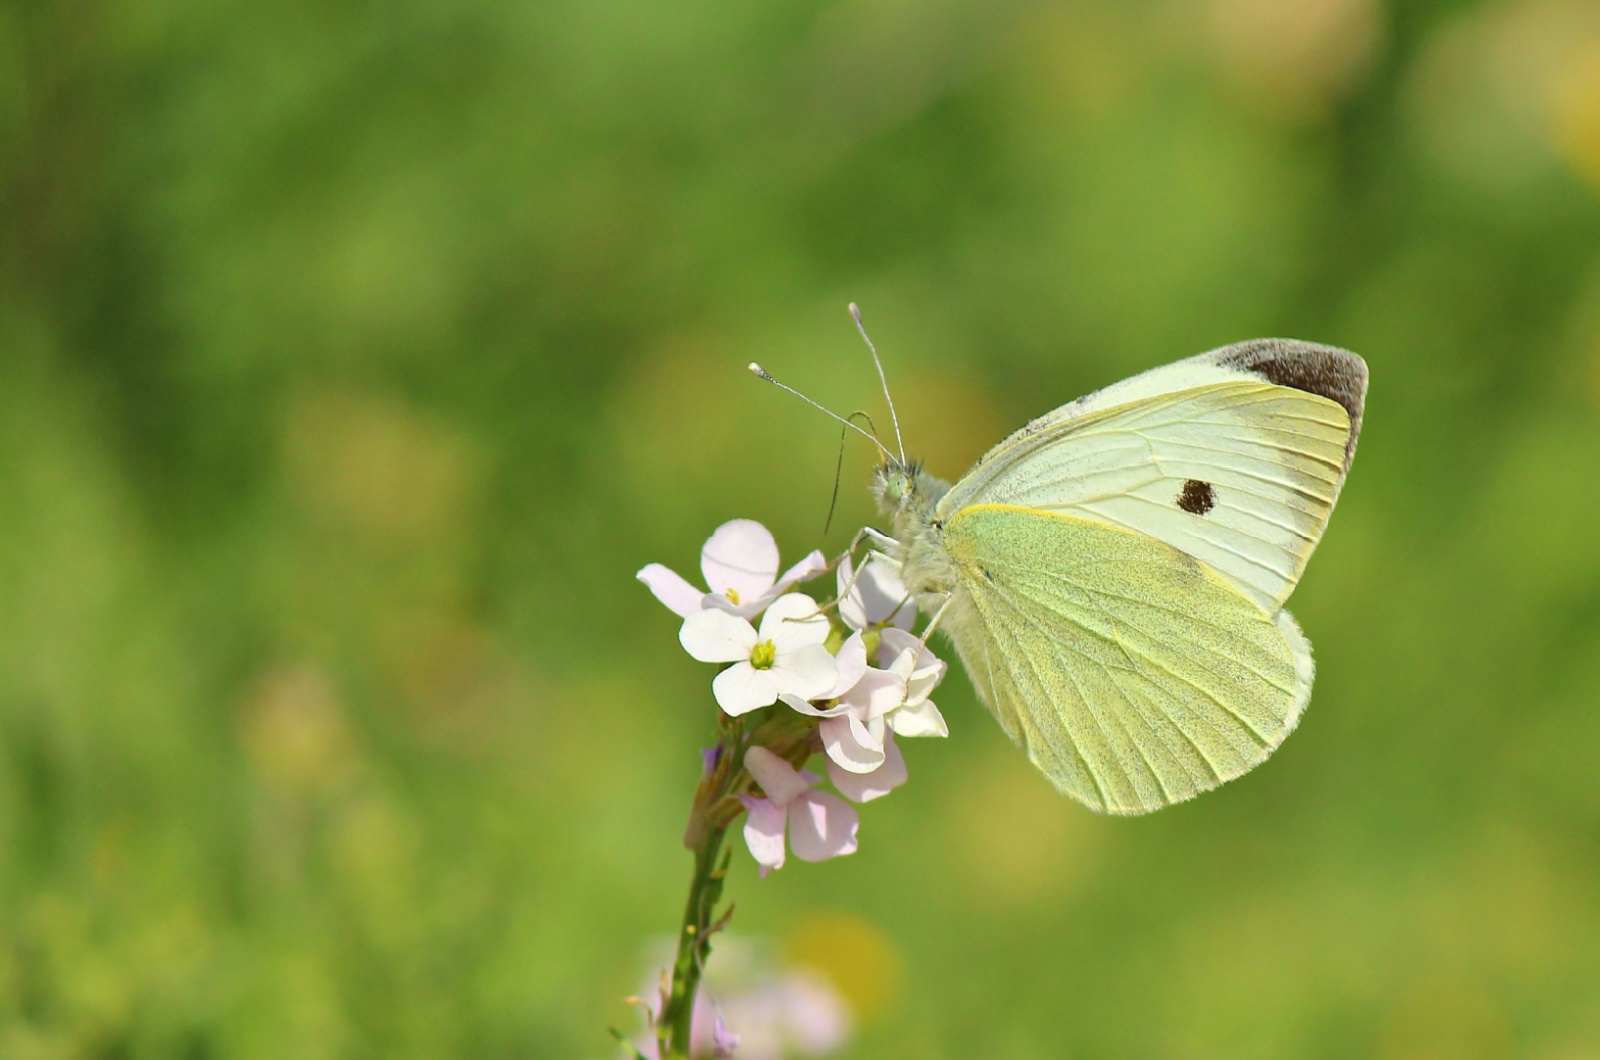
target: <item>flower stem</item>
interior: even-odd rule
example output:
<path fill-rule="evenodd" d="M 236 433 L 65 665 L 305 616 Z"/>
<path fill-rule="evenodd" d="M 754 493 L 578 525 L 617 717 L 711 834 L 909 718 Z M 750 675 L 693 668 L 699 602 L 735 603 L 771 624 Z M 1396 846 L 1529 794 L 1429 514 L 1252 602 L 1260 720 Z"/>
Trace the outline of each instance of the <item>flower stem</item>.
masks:
<path fill-rule="evenodd" d="M 688 1057 L 695 997 L 710 948 L 710 936 L 721 923 L 714 924 L 712 918 L 723 887 L 731 852 L 722 850 L 726 827 L 712 825 L 700 830 L 702 841 L 695 851 L 695 865 L 682 925 L 670 988 L 656 1027 L 660 1057 Z"/>

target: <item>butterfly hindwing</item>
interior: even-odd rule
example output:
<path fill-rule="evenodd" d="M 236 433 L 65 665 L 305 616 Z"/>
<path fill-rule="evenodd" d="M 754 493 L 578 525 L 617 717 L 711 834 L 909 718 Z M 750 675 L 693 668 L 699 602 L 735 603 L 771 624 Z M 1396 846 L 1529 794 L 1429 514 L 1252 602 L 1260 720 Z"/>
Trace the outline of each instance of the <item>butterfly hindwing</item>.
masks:
<path fill-rule="evenodd" d="M 979 691 L 1006 730 L 1059 789 L 1098 811 L 1123 814 L 1145 813 L 1193 796 L 1243 773 L 1264 759 L 1292 730 L 1309 697 L 1312 669 L 1309 647 L 1287 612 L 1268 613 L 1206 565 L 1156 538 L 1075 517 L 986 503 L 963 508 L 944 526 L 943 541 L 958 574 L 954 608 L 945 625 Z"/>

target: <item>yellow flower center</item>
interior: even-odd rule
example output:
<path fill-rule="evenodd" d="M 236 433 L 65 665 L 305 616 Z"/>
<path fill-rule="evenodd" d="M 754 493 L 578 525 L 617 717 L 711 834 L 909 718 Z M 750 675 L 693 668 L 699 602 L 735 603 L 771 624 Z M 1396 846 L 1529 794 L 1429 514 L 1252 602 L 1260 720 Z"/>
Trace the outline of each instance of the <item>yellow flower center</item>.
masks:
<path fill-rule="evenodd" d="M 724 591 L 726 598 L 737 607 L 740 603 L 740 596 L 736 588 L 730 587 Z"/>
<path fill-rule="evenodd" d="M 771 668 L 775 664 L 776 652 L 775 644 L 770 640 L 759 641 L 751 652 L 750 663 L 754 668 L 763 670 Z"/>

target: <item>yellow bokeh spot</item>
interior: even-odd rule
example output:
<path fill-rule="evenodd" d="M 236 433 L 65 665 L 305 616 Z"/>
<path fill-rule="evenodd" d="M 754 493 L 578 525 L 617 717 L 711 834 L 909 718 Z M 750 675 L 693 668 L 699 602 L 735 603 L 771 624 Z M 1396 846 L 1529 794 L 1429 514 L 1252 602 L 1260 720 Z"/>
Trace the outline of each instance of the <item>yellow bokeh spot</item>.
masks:
<path fill-rule="evenodd" d="M 1382 14 L 1377 0 L 1299 0 L 1290 4 L 1277 0 L 1210 0 L 1208 15 L 1217 59 L 1225 76 L 1266 107 L 1293 116 L 1316 116 L 1326 112 L 1330 102 L 1346 93 L 1369 67 L 1383 35 Z"/>
<path fill-rule="evenodd" d="M 286 667 L 267 672 L 254 683 L 238 716 L 239 733 L 252 769 L 269 788 L 286 794 L 310 794 L 348 786 L 363 764 L 336 694 L 325 674 L 311 667 Z"/>
<path fill-rule="evenodd" d="M 1557 146 L 1576 171 L 1594 187 L 1600 190 L 1600 39 L 1589 43 L 1566 63 L 1556 78 L 1552 99 Z"/>
<path fill-rule="evenodd" d="M 856 1016 L 864 1022 L 869 1022 L 891 1010 L 904 989 L 903 961 L 892 939 L 873 923 L 853 914 L 840 911 L 817 911 L 803 915 L 783 938 L 784 955 L 790 963 L 814 969 L 828 978 L 840 992 Z"/>

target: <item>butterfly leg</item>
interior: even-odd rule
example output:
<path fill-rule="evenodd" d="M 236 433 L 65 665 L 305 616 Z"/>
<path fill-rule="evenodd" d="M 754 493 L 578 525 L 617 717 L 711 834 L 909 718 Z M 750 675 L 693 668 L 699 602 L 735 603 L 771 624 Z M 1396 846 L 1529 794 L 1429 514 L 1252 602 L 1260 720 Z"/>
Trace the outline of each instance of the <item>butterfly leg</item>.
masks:
<path fill-rule="evenodd" d="M 897 551 L 899 546 L 895 539 L 870 527 L 864 527 L 856 533 L 847 548 L 834 559 L 826 569 L 832 571 L 848 557 L 853 559 L 855 553 L 865 541 L 870 544 L 869 551 L 874 554 L 881 555 L 888 559 L 894 558 L 890 553 Z"/>
<path fill-rule="evenodd" d="M 954 594 L 949 594 L 934 614 L 919 640 L 918 653 L 913 661 L 914 665 L 920 662 L 928 641 L 954 600 Z"/>

